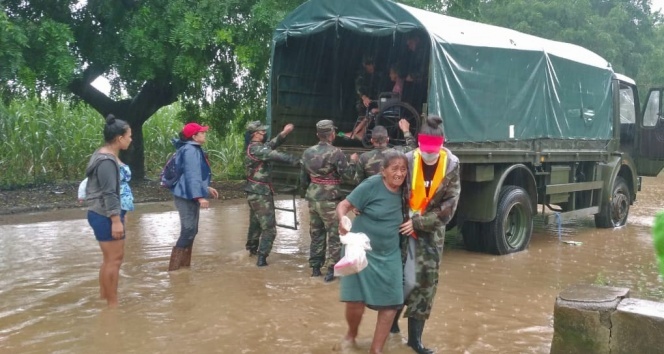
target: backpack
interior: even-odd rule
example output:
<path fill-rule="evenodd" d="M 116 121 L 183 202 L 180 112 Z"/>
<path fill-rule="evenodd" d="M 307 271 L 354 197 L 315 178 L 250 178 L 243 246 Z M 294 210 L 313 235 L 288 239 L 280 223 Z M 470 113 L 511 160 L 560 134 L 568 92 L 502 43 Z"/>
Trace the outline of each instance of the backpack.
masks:
<path fill-rule="evenodd" d="M 160 182 L 161 186 L 165 188 L 172 189 L 177 183 L 182 173 L 177 168 L 176 164 L 176 160 L 178 155 L 178 151 L 170 155 L 160 174 Z"/>

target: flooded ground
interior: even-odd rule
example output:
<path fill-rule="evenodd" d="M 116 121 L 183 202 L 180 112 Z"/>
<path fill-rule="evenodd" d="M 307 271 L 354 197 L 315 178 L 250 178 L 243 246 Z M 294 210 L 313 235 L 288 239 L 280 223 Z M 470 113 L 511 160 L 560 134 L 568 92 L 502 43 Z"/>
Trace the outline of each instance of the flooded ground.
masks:
<path fill-rule="evenodd" d="M 319 278 L 311 278 L 307 262 L 309 241 L 305 202 L 298 202 L 299 217 L 303 226 L 299 231 L 279 229 L 269 267 L 257 268 L 244 249 L 249 208 L 243 199 L 214 203 L 211 209 L 202 212 L 200 232 L 194 247 L 191 269 L 166 273 L 169 254 L 178 233 L 179 221 L 171 203 L 140 204 L 129 216 L 125 260 L 120 274 L 120 309 L 105 310 L 105 302 L 98 299 L 98 269 L 102 255 L 81 209 L 0 218 L 0 353 L 270 353 L 331 353 L 346 330 L 342 304 L 338 300 L 338 281 L 327 285 Z M 556 295 L 567 286 L 577 283 L 608 284 L 633 288 L 633 296 L 659 298 L 663 291 L 657 277 L 650 233 L 654 212 L 664 208 L 664 177 L 644 179 L 644 190 L 632 210 L 627 227 L 613 230 L 596 230 L 591 217 L 561 227 L 562 240 L 583 242 L 576 246 L 559 242 L 557 226 L 537 226 L 529 251 L 502 257 L 467 252 L 452 243 L 444 252 L 440 284 L 432 317 L 425 327 L 424 343 L 442 353 L 548 353 L 552 334 L 552 313 Z M 360 349 L 343 351 L 347 353 L 366 353 L 370 344 L 376 317 L 375 312 L 367 311 L 360 329 Z M 387 344 L 386 353 L 413 353 L 404 343 L 405 335 L 391 335 Z M 292 224 L 292 216 L 278 211 L 280 222 Z M 401 319 L 402 330 L 406 330 L 406 321 Z"/>

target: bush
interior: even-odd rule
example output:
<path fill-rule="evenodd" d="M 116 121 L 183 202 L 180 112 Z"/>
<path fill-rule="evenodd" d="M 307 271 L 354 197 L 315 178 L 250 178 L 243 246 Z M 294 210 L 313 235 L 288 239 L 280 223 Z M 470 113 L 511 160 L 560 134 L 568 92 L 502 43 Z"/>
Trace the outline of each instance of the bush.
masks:
<path fill-rule="evenodd" d="M 73 104 L 62 102 L 51 104 L 35 99 L 15 100 L 7 106 L 0 104 L 0 141 L 2 145 L 0 152 L 0 188 L 11 188 L 44 183 L 53 183 L 61 181 L 78 181 L 83 179 L 85 167 L 92 152 L 103 144 L 102 130 L 104 121 L 98 112 L 84 104 Z M 177 118 L 180 108 L 177 104 L 161 109 L 144 124 L 145 169 L 147 178 L 156 179 L 168 156 L 174 150 L 171 140 L 176 137 L 183 124 Z M 209 153 L 209 157 L 215 179 L 243 179 L 243 139 L 240 133 L 231 133 L 222 138 L 210 131 L 205 148 Z"/>

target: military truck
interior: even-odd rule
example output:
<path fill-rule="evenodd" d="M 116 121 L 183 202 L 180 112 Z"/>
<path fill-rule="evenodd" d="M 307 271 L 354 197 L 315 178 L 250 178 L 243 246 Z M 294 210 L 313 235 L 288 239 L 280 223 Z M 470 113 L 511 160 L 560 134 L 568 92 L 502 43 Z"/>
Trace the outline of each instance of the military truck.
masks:
<path fill-rule="evenodd" d="M 405 43 L 408 36 L 418 34 L 427 59 L 426 102 L 418 108 L 418 118 L 436 114 L 444 119 L 445 145 L 461 160 L 462 192 L 453 224 L 460 228 L 466 249 L 502 255 L 527 249 L 533 230 L 533 218 L 539 215 L 548 223 L 563 222 L 568 219 L 593 215 L 597 228 L 615 228 L 626 224 L 630 208 L 641 189 L 641 176 L 656 176 L 664 165 L 664 118 L 662 114 L 662 89 L 651 89 L 642 105 L 635 81 L 613 71 L 610 63 L 598 55 L 579 46 L 540 38 L 504 28 L 454 18 L 383 0 L 310 0 L 289 14 L 274 31 L 268 101 L 268 122 L 277 129 L 290 122 L 296 126 L 285 147 L 296 154 L 316 143 L 315 122 L 321 119 L 332 119 L 342 132 L 351 130 L 357 119 L 354 80 L 363 56 L 369 53 L 376 58 L 376 66 L 384 69 L 408 55 Z M 277 167 L 275 174 L 281 181 L 291 185 L 297 183 L 297 171 Z M 334 142 L 349 153 L 367 150 L 353 141 L 338 139 Z"/>

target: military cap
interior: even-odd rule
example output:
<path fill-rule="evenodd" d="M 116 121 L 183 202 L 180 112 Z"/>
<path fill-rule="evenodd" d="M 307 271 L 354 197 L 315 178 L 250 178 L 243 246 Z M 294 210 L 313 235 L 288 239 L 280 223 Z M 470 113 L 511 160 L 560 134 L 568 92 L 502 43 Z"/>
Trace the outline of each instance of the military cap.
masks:
<path fill-rule="evenodd" d="M 331 120 L 322 120 L 316 123 L 316 127 L 317 133 L 325 133 L 330 132 L 334 129 L 336 129 L 336 128 Z"/>
<path fill-rule="evenodd" d="M 249 132 L 253 132 L 267 130 L 269 126 L 262 124 L 262 122 L 257 120 L 256 121 L 252 121 L 246 124 L 246 131 Z"/>

